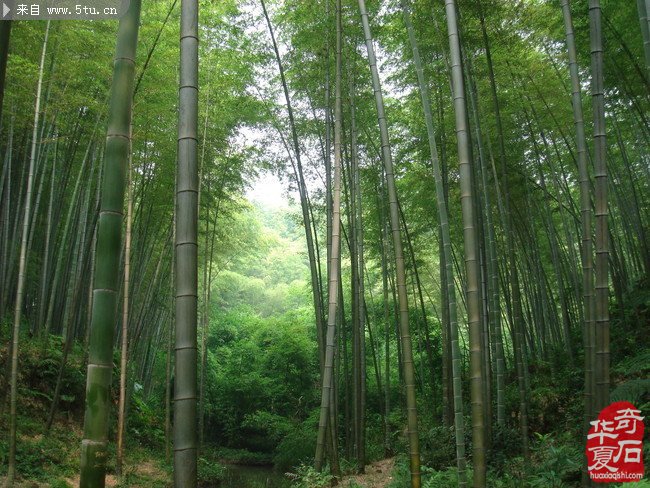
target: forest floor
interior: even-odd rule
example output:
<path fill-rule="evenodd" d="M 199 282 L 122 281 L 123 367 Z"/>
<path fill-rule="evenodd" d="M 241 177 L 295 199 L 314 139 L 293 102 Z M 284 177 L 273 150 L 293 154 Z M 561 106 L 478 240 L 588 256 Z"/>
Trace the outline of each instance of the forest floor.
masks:
<path fill-rule="evenodd" d="M 18 418 L 18 477 L 14 484 L 14 488 L 79 488 L 78 466 L 80 454 L 79 450 L 82 433 L 80 421 L 61 416 L 56 419 L 49 433 L 44 435 L 44 418 L 41 412 L 27 407 Z M 141 447 L 136 443 L 132 443 L 126 451 L 123 480 L 119 480 L 113 472 L 115 468 L 110 464 L 106 478 L 106 488 L 115 488 L 127 486 L 131 488 L 163 488 L 171 485 L 170 469 L 165 465 L 164 458 L 155 456 L 155 451 Z M 6 418 L 0 415 L 0 433 L 5 430 L 4 426 Z M 3 474 L 0 478 L 0 487 L 4 487 L 6 478 Z M 5 461 L 0 454 L 0 465 Z M 0 444 L 5 440 L 0 435 Z"/>
<path fill-rule="evenodd" d="M 147 488 L 153 486 L 166 486 L 170 481 L 170 476 L 156 460 L 147 460 L 134 465 L 129 465 L 125 466 L 125 477 L 129 487 L 136 488 Z M 115 488 L 122 485 L 116 475 L 112 474 L 106 474 L 106 488 Z M 79 474 L 72 478 L 65 478 L 68 485 L 74 488 L 78 488 L 80 483 Z"/>
<path fill-rule="evenodd" d="M 338 486 L 347 487 L 350 485 L 357 486 L 352 483 L 355 483 L 362 488 L 386 488 L 392 480 L 391 474 L 394 468 L 395 458 L 393 457 L 374 462 L 366 466 L 365 472 L 364 474 L 344 476 Z"/>

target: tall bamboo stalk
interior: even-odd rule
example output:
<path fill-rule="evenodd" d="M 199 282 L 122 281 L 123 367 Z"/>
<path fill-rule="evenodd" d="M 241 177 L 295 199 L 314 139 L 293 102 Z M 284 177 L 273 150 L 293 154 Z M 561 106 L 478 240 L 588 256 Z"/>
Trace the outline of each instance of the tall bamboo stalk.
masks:
<path fill-rule="evenodd" d="M 322 469 L 325 451 L 326 436 L 332 415 L 330 411 L 332 400 L 333 388 L 334 356 L 336 345 L 335 341 L 340 279 L 340 242 L 341 226 L 340 219 L 341 197 L 341 178 L 342 154 L 341 150 L 342 128 L 342 36 L 341 13 L 341 0 L 336 0 L 336 56 L 334 130 L 334 172 L 332 198 L 331 246 L 330 257 L 330 268 L 328 280 L 328 304 L 327 327 L 325 339 L 325 349 L 321 391 L 321 402 L 315 458 L 315 469 L 319 471 Z"/>
<path fill-rule="evenodd" d="M 121 328 L 120 384 L 118 411 L 117 441 L 116 452 L 116 469 L 118 476 L 122 475 L 124 447 L 125 422 L 126 410 L 126 388 L 127 384 L 129 320 L 129 302 L 131 244 L 133 204 L 132 175 L 132 162 L 131 151 L 129 151 L 129 159 L 127 171 L 127 204 L 126 227 L 124 254 L 123 304 Z"/>
<path fill-rule="evenodd" d="M 11 197 L 11 174 L 14 132 L 13 127 L 14 116 L 11 120 L 8 133 L 6 150 L 3 165 L 4 182 L 2 188 L 2 199 L 0 200 L 2 207 L 0 217 L 0 222 L 2 223 L 0 237 L 0 318 L 5 316 L 6 301 L 8 300 L 7 285 L 8 278 L 11 274 L 11 269 L 7 266 L 8 258 L 10 217 L 9 212 Z"/>
<path fill-rule="evenodd" d="M 379 233 L 379 238 L 381 254 L 382 288 L 383 303 L 384 337 L 385 371 L 384 410 L 384 453 L 386 457 L 391 453 L 390 430 L 389 420 L 390 410 L 390 393 L 391 389 L 390 370 L 390 330 L 391 326 L 389 306 L 388 285 L 388 238 L 385 218 L 384 213 L 383 196 L 384 192 L 383 183 L 378 192 L 381 197 L 378 201 L 377 210 L 378 208 L 380 226 Z"/>
<path fill-rule="evenodd" d="M 8 472 L 6 483 L 6 488 L 11 488 L 15 479 L 16 469 L 17 394 L 18 361 L 20 326 L 24 297 L 26 277 L 28 235 L 29 235 L 32 194 L 36 157 L 42 86 L 45 59 L 50 26 L 49 20 L 46 26 L 40 62 L 36 95 L 33 128 L 27 184 L 25 199 L 19 262 L 18 279 L 14 311 L 13 332 L 11 355 L 10 396 L 10 422 Z"/>
<path fill-rule="evenodd" d="M 172 443 L 172 388 L 173 354 L 175 323 L 175 251 L 171 255 L 170 280 L 169 287 L 170 297 L 170 321 L 167 340 L 165 387 L 165 451 L 166 459 L 168 463 L 171 457 Z M 173 218 L 172 223 L 172 235 L 171 246 L 175 246 L 176 238 L 176 194 L 174 194 Z M 175 176 L 175 187 L 176 185 L 176 174 Z"/>
<path fill-rule="evenodd" d="M 181 0 L 180 46 L 180 77 L 178 133 L 178 160 L 176 177 L 175 294 L 176 321 L 175 358 L 176 373 L 174 385 L 174 421 L 173 425 L 174 477 L 175 486 L 193 488 L 197 483 L 197 354 L 198 263 L 197 259 L 198 195 L 199 188 L 197 147 L 198 137 L 198 2 L 194 0 Z"/>
<path fill-rule="evenodd" d="M 107 454 L 111 375 L 113 359 L 113 333 L 116 320 L 118 296 L 118 282 L 126 169 L 128 162 L 130 146 L 130 131 L 135 63 L 141 0 L 132 0 L 126 13 L 120 21 L 119 25 L 110 103 L 96 249 L 97 257 L 93 280 L 94 284 L 89 343 L 89 356 L 86 392 L 86 407 L 84 421 L 84 433 L 81 449 L 81 465 L 80 488 L 103 487 L 105 482 L 105 465 Z"/>
<path fill-rule="evenodd" d="M 585 358 L 585 427 L 592 418 L 594 389 L 593 384 L 594 352 L 593 348 L 594 326 L 594 303 L 592 221 L 591 194 L 588 160 L 581 91 L 575 37 L 569 0 L 560 0 L 564 19 L 569 66 L 571 80 L 573 115 L 576 133 L 577 157 L 579 176 L 582 242 L 581 251 L 582 279 L 583 313 L 584 320 L 583 331 Z"/>
<path fill-rule="evenodd" d="M 359 7 L 371 73 L 381 139 L 382 157 L 386 178 L 388 192 L 391 229 L 396 266 L 396 281 L 399 303 L 399 326 L 401 341 L 408 423 L 407 432 L 410 449 L 411 488 L 421 488 L 420 460 L 416 398 L 415 371 L 414 369 L 412 343 L 409 329 L 408 308 L 408 303 L 404 257 L 401 236 L 399 213 L 394 171 L 387 124 L 384 107 L 384 102 L 365 0 L 359 0 Z"/>
<path fill-rule="evenodd" d="M 1 126 L 3 104 L 5 87 L 5 82 L 6 68 L 9 50 L 9 43 L 12 24 L 12 20 L 7 20 L 3 21 L 0 21 L 0 124 Z"/>
<path fill-rule="evenodd" d="M 448 324 L 442 324 L 450 333 L 450 350 L 452 358 L 452 381 L 457 464 L 459 476 L 459 486 L 466 486 L 466 466 L 464 436 L 464 422 L 462 400 L 461 371 L 460 364 L 460 350 L 458 342 L 458 326 L 456 302 L 448 213 L 438 153 L 428 88 L 412 23 L 408 0 L 401 0 L 405 23 L 408 33 L 413 55 L 413 59 L 417 75 L 421 100 L 425 119 L 436 192 L 436 201 L 442 240 L 441 266 L 446 270 L 444 274 L 446 281 L 440 285 L 446 290 Z"/>
<path fill-rule="evenodd" d="M 641 31 L 642 35 L 644 50 L 645 59 L 646 65 L 646 69 L 650 79 L 650 21 L 648 17 L 647 4 L 649 3 L 645 0 L 637 0 L 637 6 Z"/>
<path fill-rule="evenodd" d="M 364 307 L 365 301 L 364 296 L 365 292 L 364 275 L 362 201 L 359 165 L 357 150 L 357 135 L 355 97 L 356 86 L 354 82 L 354 74 L 349 79 L 350 89 L 350 119 L 351 179 L 351 194 L 355 204 L 351 206 L 353 212 L 354 234 L 350 240 L 355 242 L 357 271 L 356 276 L 357 280 L 356 289 L 357 322 L 358 384 L 358 402 L 357 455 L 359 473 L 365 473 L 365 413 L 366 379 L 365 328 L 366 317 Z"/>
<path fill-rule="evenodd" d="M 607 150 L 606 139 L 603 68 L 603 51 L 600 0 L 589 0 L 591 71 L 592 77 L 591 86 L 594 127 L 595 228 L 595 314 L 594 318 L 595 326 L 596 381 L 595 400 L 596 412 L 605 407 L 609 402 L 609 294 L 608 269 L 609 247 L 607 189 L 607 167 L 606 154 Z"/>
<path fill-rule="evenodd" d="M 465 98 L 465 91 L 461 59 L 460 42 L 457 21 L 456 4 L 455 0 L 445 0 L 450 52 L 457 141 L 459 161 L 461 200 L 467 287 L 466 293 L 470 343 L 470 387 L 472 410 L 473 463 L 474 469 L 473 486 L 477 488 L 484 487 L 486 482 L 484 411 L 483 410 L 482 345 L 480 317 L 479 277 L 480 273 L 477 252 L 477 231 L 474 227 L 474 194 L 472 186 L 472 164 L 470 158 L 469 138 L 467 123 L 467 108 Z"/>
<path fill-rule="evenodd" d="M 42 263 L 41 285 L 40 296 L 38 303 L 38 313 L 37 332 L 43 325 L 44 316 L 47 306 L 46 302 L 50 263 L 50 245 L 52 237 L 52 216 L 54 204 L 54 197 L 55 183 L 57 179 L 57 162 L 59 143 L 58 134 L 55 130 L 54 135 L 56 139 L 53 158 L 51 176 L 48 207 L 46 224 L 44 252 Z"/>
<path fill-rule="evenodd" d="M 504 205 L 500 207 L 505 238 L 510 286 L 511 291 L 510 296 L 512 301 L 511 314 L 513 345 L 517 375 L 520 406 L 519 420 L 520 426 L 522 453 L 526 459 L 528 455 L 528 430 L 526 377 L 524 349 L 524 332 L 525 326 L 523 318 L 519 274 L 517 269 L 513 227 L 511 212 L 511 204 L 509 178 L 506 158 L 505 141 L 497 87 L 491 53 L 491 48 L 481 4 L 479 0 L 480 15 L 482 35 L 486 51 L 486 57 L 497 132 L 499 155 L 503 185 L 503 197 Z"/>
<path fill-rule="evenodd" d="M 326 62 L 324 87 L 325 89 L 325 161 L 324 161 L 326 176 L 326 193 L 325 197 L 326 207 L 326 230 L 327 276 L 329 276 L 331 265 L 330 261 L 331 245 L 332 218 L 331 214 L 332 210 L 332 191 L 331 151 L 332 147 L 331 122 L 331 93 L 330 70 L 330 0 L 325 0 L 326 6 L 326 18 L 327 24 L 326 43 L 326 54 L 325 58 Z"/>

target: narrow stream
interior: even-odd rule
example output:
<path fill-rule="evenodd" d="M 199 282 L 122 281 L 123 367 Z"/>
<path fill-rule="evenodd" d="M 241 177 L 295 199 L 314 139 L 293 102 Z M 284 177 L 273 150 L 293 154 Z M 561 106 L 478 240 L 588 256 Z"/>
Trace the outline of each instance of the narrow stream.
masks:
<path fill-rule="evenodd" d="M 290 488 L 290 483 L 289 479 L 281 473 L 276 471 L 270 466 L 255 466 L 230 464 L 226 466 L 226 479 L 219 485 L 219 488 Z"/>

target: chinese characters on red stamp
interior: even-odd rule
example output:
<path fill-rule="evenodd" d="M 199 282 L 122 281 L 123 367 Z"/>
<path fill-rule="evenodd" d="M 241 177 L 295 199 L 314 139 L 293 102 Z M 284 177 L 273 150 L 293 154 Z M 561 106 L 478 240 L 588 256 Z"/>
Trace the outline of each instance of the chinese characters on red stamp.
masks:
<path fill-rule="evenodd" d="M 642 413 L 630 403 L 625 401 L 613 403 L 600 412 L 598 419 L 590 422 L 591 426 L 588 433 L 586 446 L 587 466 L 591 480 L 598 482 L 629 482 L 641 480 L 644 472 L 643 459 L 643 444 L 644 425 Z"/>

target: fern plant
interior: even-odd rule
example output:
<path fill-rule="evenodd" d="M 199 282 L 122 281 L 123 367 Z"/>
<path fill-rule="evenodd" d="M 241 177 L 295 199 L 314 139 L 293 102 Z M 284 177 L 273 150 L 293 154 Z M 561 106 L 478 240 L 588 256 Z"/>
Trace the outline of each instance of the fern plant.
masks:
<path fill-rule="evenodd" d="M 424 476 L 423 488 L 441 488 L 458 485 L 458 473 L 456 467 L 450 467 L 444 470 L 439 471 L 423 466 L 422 468 L 422 472 Z"/>
<path fill-rule="evenodd" d="M 625 484 L 626 488 L 650 488 L 650 480 L 646 479 L 642 479 L 641 481 L 628 483 Z"/>
<path fill-rule="evenodd" d="M 569 478 L 575 477 L 579 477 L 581 462 L 580 452 L 576 447 L 569 444 L 559 443 L 557 439 L 550 434 L 542 434 L 536 433 L 537 441 L 534 450 L 535 461 L 532 465 L 532 469 L 528 477 L 528 485 L 537 488 L 563 488 L 571 485 L 567 482 Z"/>
<path fill-rule="evenodd" d="M 292 485 L 296 488 L 324 488 L 330 486 L 333 479 L 333 477 L 328 471 L 324 470 L 321 473 L 309 465 L 303 464 L 296 468 L 296 473 L 286 473 L 286 476 L 292 480 Z"/>
<path fill-rule="evenodd" d="M 650 378 L 639 378 L 627 381 L 619 385 L 611 392 L 610 397 L 612 402 L 625 400 L 637 405 L 644 400 L 644 398 L 650 395 Z"/>
<path fill-rule="evenodd" d="M 621 361 L 613 368 L 614 372 L 628 376 L 639 373 L 642 373 L 646 371 L 650 371 L 650 349 L 645 349 L 636 354 Z"/>

